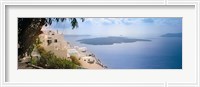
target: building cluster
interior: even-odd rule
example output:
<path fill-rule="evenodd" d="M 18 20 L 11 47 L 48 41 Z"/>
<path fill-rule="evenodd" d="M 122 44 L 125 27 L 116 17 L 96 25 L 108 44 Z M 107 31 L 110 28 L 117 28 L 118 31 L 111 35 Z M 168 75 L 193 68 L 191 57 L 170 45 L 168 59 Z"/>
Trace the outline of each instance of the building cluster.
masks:
<path fill-rule="evenodd" d="M 77 60 L 82 60 L 88 63 L 92 64 L 96 62 L 98 62 L 95 57 L 93 53 L 88 52 L 86 47 L 73 46 L 68 42 L 64 39 L 64 35 L 59 33 L 58 31 L 54 31 L 50 29 L 45 29 L 44 31 L 43 29 L 43 33 L 39 36 L 40 38 L 41 43 L 42 41 L 42 45 L 47 51 L 51 51 L 58 56 L 64 57 L 70 60 L 71 55 L 72 56 L 74 56 L 79 59 Z"/>

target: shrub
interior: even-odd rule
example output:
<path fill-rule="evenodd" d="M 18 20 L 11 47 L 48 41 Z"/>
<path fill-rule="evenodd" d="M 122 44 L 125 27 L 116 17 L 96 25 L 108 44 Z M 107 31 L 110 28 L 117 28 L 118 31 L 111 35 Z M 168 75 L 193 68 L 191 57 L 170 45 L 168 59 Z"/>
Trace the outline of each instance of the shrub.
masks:
<path fill-rule="evenodd" d="M 70 58 L 72 61 L 74 63 L 80 66 L 81 64 L 76 56 L 70 56 Z"/>
<path fill-rule="evenodd" d="M 37 59 L 35 58 L 31 58 L 31 59 L 30 63 L 34 65 L 37 65 Z"/>
<path fill-rule="evenodd" d="M 46 52 L 44 48 L 40 46 L 37 46 L 38 50 L 39 54 L 40 52 L 41 57 L 38 63 L 38 65 L 44 68 L 55 69 L 73 69 L 78 68 L 77 64 L 68 60 L 67 59 L 58 57 L 53 53 L 49 51 L 50 52 Z"/>

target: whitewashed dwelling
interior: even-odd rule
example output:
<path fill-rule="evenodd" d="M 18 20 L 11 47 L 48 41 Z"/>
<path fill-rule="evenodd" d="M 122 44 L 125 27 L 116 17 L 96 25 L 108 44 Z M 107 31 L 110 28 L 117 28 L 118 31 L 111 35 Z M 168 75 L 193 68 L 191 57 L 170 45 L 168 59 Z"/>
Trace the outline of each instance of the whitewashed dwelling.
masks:
<path fill-rule="evenodd" d="M 64 35 L 63 34 L 59 34 L 59 33 L 57 30 L 56 32 L 52 30 L 48 29 L 41 29 L 43 30 L 43 34 L 39 35 L 41 42 L 42 40 L 42 45 L 45 47 L 51 47 L 53 51 L 54 50 L 65 50 L 69 47 L 66 46 L 68 46 L 66 41 L 64 39 Z"/>

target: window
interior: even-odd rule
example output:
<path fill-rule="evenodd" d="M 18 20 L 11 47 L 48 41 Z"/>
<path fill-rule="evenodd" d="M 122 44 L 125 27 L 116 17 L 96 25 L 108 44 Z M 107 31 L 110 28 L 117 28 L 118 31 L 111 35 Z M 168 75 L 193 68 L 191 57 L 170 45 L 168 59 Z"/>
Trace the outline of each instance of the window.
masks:
<path fill-rule="evenodd" d="M 53 42 L 51 40 L 47 40 L 48 45 L 49 45 Z"/>
<path fill-rule="evenodd" d="M 55 39 L 54 42 L 57 43 L 57 39 Z"/>

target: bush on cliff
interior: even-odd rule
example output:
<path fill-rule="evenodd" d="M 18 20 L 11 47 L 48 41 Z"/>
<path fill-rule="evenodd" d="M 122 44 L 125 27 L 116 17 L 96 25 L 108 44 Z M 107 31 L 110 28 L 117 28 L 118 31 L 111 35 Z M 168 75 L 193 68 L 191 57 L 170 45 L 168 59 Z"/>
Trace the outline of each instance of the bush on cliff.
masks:
<path fill-rule="evenodd" d="M 53 69 L 73 69 L 78 68 L 78 63 L 76 62 L 70 61 L 64 58 L 57 57 L 57 56 L 53 54 L 55 53 L 45 51 L 45 49 L 43 47 L 39 46 L 37 46 L 38 52 L 40 53 L 41 57 L 39 61 L 36 62 L 38 63 L 35 63 L 35 61 L 32 62 L 35 64 L 38 64 L 36 65 L 44 68 Z"/>
<path fill-rule="evenodd" d="M 70 56 L 70 58 L 72 61 L 74 63 L 80 66 L 81 64 L 76 56 Z"/>

